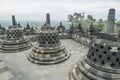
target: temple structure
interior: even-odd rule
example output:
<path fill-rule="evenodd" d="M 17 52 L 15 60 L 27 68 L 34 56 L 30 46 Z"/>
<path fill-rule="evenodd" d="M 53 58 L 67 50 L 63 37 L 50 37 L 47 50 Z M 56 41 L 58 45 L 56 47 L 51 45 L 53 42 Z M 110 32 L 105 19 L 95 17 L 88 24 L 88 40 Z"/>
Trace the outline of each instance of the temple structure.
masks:
<path fill-rule="evenodd" d="M 115 10 L 116 9 L 113 8 L 109 9 L 109 11 L 108 15 L 107 20 L 106 33 L 114 33 L 115 21 Z"/>
<path fill-rule="evenodd" d="M 57 25 L 57 29 L 59 33 L 62 33 L 66 31 L 65 27 L 61 24 L 63 23 L 61 21 L 58 27 Z"/>
<path fill-rule="evenodd" d="M 95 28 L 93 27 L 93 23 L 91 21 L 90 27 L 89 27 L 87 32 L 88 32 L 89 35 L 94 35 L 96 32 Z"/>
<path fill-rule="evenodd" d="M 1 39 L 0 40 L 0 80 L 120 80 L 120 33 L 119 35 L 113 34 L 114 30 L 114 9 L 110 10 L 109 17 L 108 18 L 106 32 L 104 33 L 98 33 L 92 23 L 91 23 L 87 33 L 83 30 L 81 25 L 82 23 L 75 27 L 74 28 L 74 24 L 72 24 L 69 30 L 64 31 L 64 27 L 61 22 L 57 30 L 55 28 L 51 27 L 50 15 L 48 14 L 46 15 L 46 19 L 45 24 L 41 27 L 40 32 L 34 35 L 30 32 L 35 30 L 31 27 L 29 23 L 27 23 L 26 32 L 28 35 L 24 36 L 25 30 L 23 30 L 21 25 L 19 24 L 21 23 L 16 22 L 14 14 L 12 17 L 12 24 L 6 31 L 1 25 L 0 27 L 0 31 L 5 30 L 6 32 L 4 35 L 5 38 L 3 38 L 3 34 Z M 32 47 L 32 46 L 31 42 L 33 40 L 32 39 L 36 39 L 32 43 L 36 44 L 32 49 L 28 49 Z M 58 63 L 62 63 L 57 65 L 53 65 L 51 64 L 56 64 Z M 24 37 L 28 37 L 30 38 L 29 39 Z M 9 54 L 11 53 L 16 53 L 14 54 Z M 36 65 L 36 64 L 40 64 L 41 65 Z M 31 37 L 31 41 L 30 40 L 29 40 Z M 22 51 L 25 50 L 27 51 Z M 18 52 L 21 51 L 23 52 Z M 25 54 L 28 53 L 30 54 Z"/>
<path fill-rule="evenodd" d="M 23 30 L 25 35 L 31 35 L 36 33 L 33 27 L 32 28 L 28 22 L 27 23 L 27 24 L 25 28 Z"/>
<path fill-rule="evenodd" d="M 77 28 L 78 33 L 79 32 L 83 32 L 83 30 L 81 24 L 80 22 Z"/>
<path fill-rule="evenodd" d="M 0 23 L 0 34 L 5 34 L 6 33 L 6 29 L 3 27 L 2 26 Z"/>
<path fill-rule="evenodd" d="M 62 46 L 60 41 L 58 37 L 58 31 L 54 30 L 51 26 L 50 21 L 50 16 L 48 13 L 46 17 L 46 22 L 44 26 L 42 27 L 40 32 L 39 34 L 38 41 L 37 45 L 33 48 L 32 52 L 28 55 L 28 60 L 34 63 L 39 64 L 54 64 L 59 63 L 69 58 L 70 55 L 67 51 L 64 46 Z"/>
<path fill-rule="evenodd" d="M 91 42 L 88 53 L 84 58 L 75 65 L 74 66 L 72 72 L 70 74 L 70 80 L 119 80 L 120 78 L 120 69 L 119 71 L 120 67 L 119 67 L 120 65 L 120 54 L 119 56 L 120 51 L 119 48 L 120 50 L 120 42 L 116 40 L 119 40 L 113 36 L 112 36 L 108 34 L 102 34 L 98 33 L 101 35 L 99 36 Z"/>
<path fill-rule="evenodd" d="M 15 17 L 13 14 L 12 19 L 12 26 L 9 27 L 6 34 L 6 38 L 2 40 L 0 47 L 0 51 L 3 52 L 8 52 L 6 53 L 15 52 L 22 51 L 28 49 L 32 47 L 32 44 L 31 44 L 29 39 L 24 38 L 24 36 L 22 28 L 20 28 L 20 27 L 17 23 L 15 19 Z"/>
<path fill-rule="evenodd" d="M 116 15 L 113 15 L 115 10 L 113 9 L 112 8 L 109 12 L 108 17 L 109 15 L 108 20 L 108 22 L 107 20 L 109 26 L 107 26 L 107 30 L 106 32 L 108 33 L 98 33 L 95 35 L 94 35 L 90 44 L 88 54 L 81 59 L 78 63 L 74 65 L 72 71 L 71 71 L 69 76 L 70 80 L 120 80 L 120 75 L 119 77 L 120 73 L 120 38 L 115 36 L 116 35 L 110 34 L 114 32 L 114 16 Z"/>

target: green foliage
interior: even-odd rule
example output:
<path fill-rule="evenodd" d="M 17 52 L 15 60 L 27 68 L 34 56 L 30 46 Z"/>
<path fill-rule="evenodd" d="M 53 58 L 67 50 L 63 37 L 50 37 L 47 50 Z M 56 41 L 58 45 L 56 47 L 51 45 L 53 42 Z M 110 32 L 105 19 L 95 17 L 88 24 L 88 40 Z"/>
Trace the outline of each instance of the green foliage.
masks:
<path fill-rule="evenodd" d="M 120 27 L 117 27 L 116 30 L 116 32 L 120 32 Z"/>
<path fill-rule="evenodd" d="M 73 19 L 73 17 L 70 13 L 68 16 L 68 20 L 70 23 Z"/>
<path fill-rule="evenodd" d="M 96 30 L 96 32 L 100 32 L 103 31 L 103 30 L 105 26 L 105 22 L 101 19 L 98 20 L 98 21 L 94 23 L 94 26 Z"/>
<path fill-rule="evenodd" d="M 93 16 L 91 15 L 87 15 L 87 19 L 93 20 Z"/>
<path fill-rule="evenodd" d="M 80 22 L 82 26 L 84 31 L 88 31 L 87 30 L 89 27 L 92 21 L 93 24 L 93 27 L 95 27 L 96 31 L 99 32 L 103 31 L 105 28 L 106 21 L 104 21 L 101 19 L 100 18 L 97 22 L 96 19 L 91 15 L 87 15 L 87 17 L 84 21 L 84 13 L 83 15 L 80 13 L 75 13 L 72 15 L 68 15 L 68 19 L 70 23 L 69 25 L 71 29 L 72 28 L 77 27 L 79 24 Z M 120 22 L 117 22 L 116 25 L 119 26 L 120 26 Z"/>
<path fill-rule="evenodd" d="M 68 16 L 68 20 L 70 24 L 69 23 L 70 27 L 72 26 L 73 27 L 77 27 L 79 24 L 80 22 L 83 27 L 83 25 L 84 13 L 83 14 L 79 13 L 74 13 L 73 15 L 69 14 Z"/>
<path fill-rule="evenodd" d="M 85 30 L 86 32 L 89 27 L 91 22 L 93 22 L 89 19 L 86 19 L 85 22 L 85 26 L 83 28 L 84 32 Z"/>
<path fill-rule="evenodd" d="M 96 31 L 99 32 L 103 31 L 103 30 L 105 26 L 105 22 L 101 19 L 100 18 L 97 22 L 91 15 L 88 15 L 86 21 L 85 19 L 85 24 L 84 31 L 86 31 L 89 27 L 92 21 L 93 24 L 94 22 L 93 27 L 95 27 Z"/>
<path fill-rule="evenodd" d="M 120 21 L 119 21 L 117 22 L 116 23 L 116 27 L 120 27 Z"/>
<path fill-rule="evenodd" d="M 105 24 L 100 22 L 96 22 L 95 24 L 94 22 L 94 26 L 96 30 L 96 32 L 101 32 L 104 28 Z"/>
<path fill-rule="evenodd" d="M 117 21 L 115 24 L 115 32 L 120 32 L 120 21 Z"/>
<path fill-rule="evenodd" d="M 99 23 L 103 23 L 104 21 L 101 19 L 98 20 Z"/>
<path fill-rule="evenodd" d="M 35 28 L 34 26 L 34 30 L 37 32 L 41 31 L 40 30 L 40 27 L 36 26 Z"/>
<path fill-rule="evenodd" d="M 95 22 L 97 20 L 95 19 L 94 19 L 92 15 L 87 15 L 87 19 L 92 20 L 90 21 Z"/>

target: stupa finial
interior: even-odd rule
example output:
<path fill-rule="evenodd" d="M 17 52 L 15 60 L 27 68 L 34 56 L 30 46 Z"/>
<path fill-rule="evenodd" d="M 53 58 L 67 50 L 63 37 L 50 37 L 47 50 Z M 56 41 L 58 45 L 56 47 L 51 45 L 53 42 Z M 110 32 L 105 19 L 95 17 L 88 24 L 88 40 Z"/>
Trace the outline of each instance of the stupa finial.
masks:
<path fill-rule="evenodd" d="M 15 19 L 15 15 L 12 15 L 12 23 L 13 27 L 15 25 L 17 25 L 17 23 Z"/>

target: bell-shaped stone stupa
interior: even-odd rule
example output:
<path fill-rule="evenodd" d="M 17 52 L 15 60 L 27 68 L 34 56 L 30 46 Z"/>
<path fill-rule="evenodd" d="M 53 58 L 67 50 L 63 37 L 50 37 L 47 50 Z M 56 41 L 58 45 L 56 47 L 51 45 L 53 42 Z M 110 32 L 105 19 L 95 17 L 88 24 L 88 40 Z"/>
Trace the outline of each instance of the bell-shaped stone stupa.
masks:
<path fill-rule="evenodd" d="M 51 26 L 50 21 L 50 16 L 48 13 L 46 17 L 46 22 L 44 26 L 42 27 L 40 32 L 39 34 L 38 41 L 37 45 L 33 48 L 32 52 L 29 54 L 28 59 L 30 61 L 37 64 L 54 64 L 59 63 L 69 58 L 70 55 L 67 51 L 64 46 L 62 46 L 60 41 L 58 37 L 58 33 L 56 29 L 55 31 Z"/>
<path fill-rule="evenodd" d="M 90 45 L 90 46 L 87 56 L 86 56 L 76 64 L 75 64 L 71 73 L 70 74 L 70 80 L 120 80 L 120 44 L 119 40 L 115 37 L 109 34 L 101 33 L 100 32 L 97 36 L 97 38 L 93 40 L 91 44 Z"/>
<path fill-rule="evenodd" d="M 0 50 L 2 52 L 9 53 L 13 52 L 17 52 L 22 51 L 28 49 L 32 47 L 32 44 L 31 44 L 29 39 L 24 38 L 24 36 L 22 28 L 20 28 L 15 19 L 15 17 L 16 16 L 12 15 L 12 26 L 9 27 L 6 34 L 6 38 L 1 41 Z"/>

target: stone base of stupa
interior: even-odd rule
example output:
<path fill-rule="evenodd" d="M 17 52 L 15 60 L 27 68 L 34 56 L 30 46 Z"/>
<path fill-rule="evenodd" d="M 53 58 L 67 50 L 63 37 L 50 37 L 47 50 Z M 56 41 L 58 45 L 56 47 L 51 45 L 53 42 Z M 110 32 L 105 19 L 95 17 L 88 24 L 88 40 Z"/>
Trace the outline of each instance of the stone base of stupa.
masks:
<path fill-rule="evenodd" d="M 26 50 L 32 47 L 32 44 L 31 44 L 29 39 L 22 39 L 20 40 L 5 40 L 1 41 L 0 52 L 9 53 L 18 52 Z"/>
<path fill-rule="evenodd" d="M 106 68 L 104 67 L 106 66 L 102 66 L 102 67 L 95 64 L 85 57 L 84 59 L 80 61 L 75 65 L 73 67 L 72 71 L 69 75 L 70 80 L 120 80 L 120 69 Z"/>
<path fill-rule="evenodd" d="M 70 55 L 67 51 L 63 46 L 55 47 L 50 47 L 52 48 L 48 47 L 42 47 L 36 46 L 36 48 L 35 46 L 30 54 L 29 53 L 28 60 L 34 63 L 39 64 L 47 65 L 59 63 L 63 61 L 64 61 L 69 58 Z"/>

